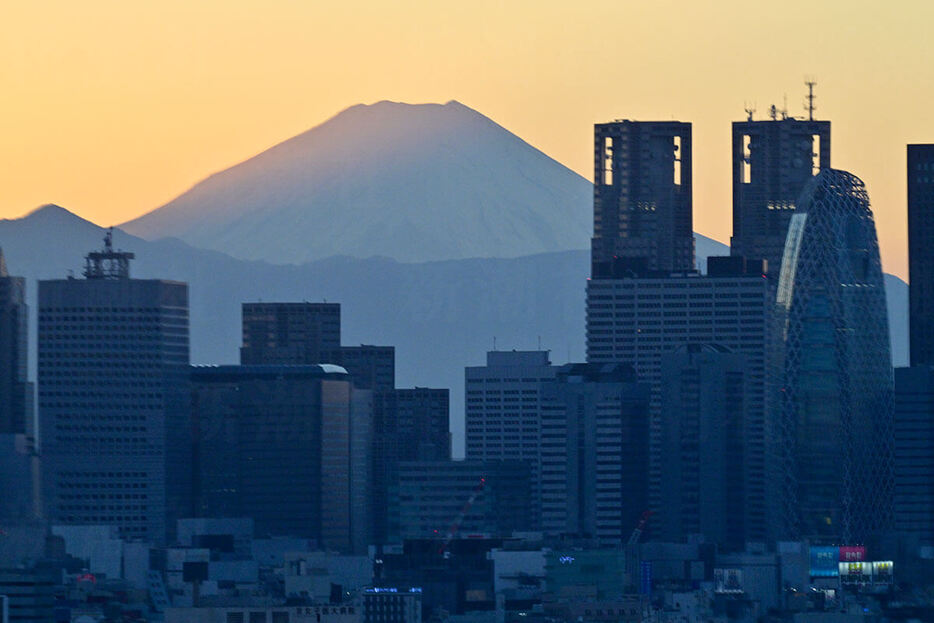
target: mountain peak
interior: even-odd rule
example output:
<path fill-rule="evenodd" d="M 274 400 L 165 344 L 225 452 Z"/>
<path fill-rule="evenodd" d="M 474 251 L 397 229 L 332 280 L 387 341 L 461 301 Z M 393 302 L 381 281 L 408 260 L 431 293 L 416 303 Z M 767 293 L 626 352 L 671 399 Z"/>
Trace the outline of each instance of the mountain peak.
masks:
<path fill-rule="evenodd" d="M 445 104 L 410 104 L 386 100 L 349 107 L 325 122 L 231 168 L 209 177 L 165 206 L 121 226 L 130 233 L 151 239 L 172 236 L 194 245 L 247 259 L 283 263 L 300 263 L 336 255 L 364 258 L 379 255 L 407 262 L 486 257 L 509 257 L 587 248 L 591 231 L 590 183 L 476 111 L 453 99 Z"/>

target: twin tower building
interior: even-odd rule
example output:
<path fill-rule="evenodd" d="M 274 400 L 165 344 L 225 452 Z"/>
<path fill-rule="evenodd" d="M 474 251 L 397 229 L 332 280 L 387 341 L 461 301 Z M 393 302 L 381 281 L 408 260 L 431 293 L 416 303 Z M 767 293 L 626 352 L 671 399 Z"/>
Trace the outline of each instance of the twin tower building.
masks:
<path fill-rule="evenodd" d="M 704 275 L 696 269 L 692 220 L 692 148 L 690 123 L 619 121 L 595 125 L 594 222 L 591 277 L 587 287 L 587 356 L 590 363 L 628 362 L 650 386 L 648 507 L 655 511 L 653 536 L 676 540 L 698 532 L 718 541 L 768 541 L 795 537 L 830 543 L 862 542 L 893 526 L 893 379 L 882 270 L 874 222 L 864 184 L 850 173 L 831 169 L 830 122 L 777 116 L 756 122 L 751 117 L 732 126 L 733 233 L 729 257 L 709 257 Z"/>

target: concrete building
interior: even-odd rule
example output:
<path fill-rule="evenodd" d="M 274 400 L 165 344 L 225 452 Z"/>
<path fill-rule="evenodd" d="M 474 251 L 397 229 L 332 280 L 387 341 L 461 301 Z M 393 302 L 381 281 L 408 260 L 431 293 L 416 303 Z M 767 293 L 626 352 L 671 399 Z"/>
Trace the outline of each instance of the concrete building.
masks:
<path fill-rule="evenodd" d="M 398 479 L 389 490 L 389 541 L 398 542 L 408 539 L 447 539 L 451 528 L 456 526 L 450 538 L 466 535 L 509 536 L 515 531 L 528 530 L 534 520 L 530 512 L 530 468 L 527 462 L 519 461 L 419 461 L 398 463 Z"/>
<path fill-rule="evenodd" d="M 769 120 L 750 120 L 732 123 L 733 234 L 731 238 L 731 255 L 755 259 L 765 259 L 770 277 L 778 278 L 789 223 L 800 194 L 807 182 L 820 171 L 831 167 L 831 125 L 829 121 L 804 120 L 786 116 L 785 112 L 773 111 L 773 118 Z"/>
<path fill-rule="evenodd" d="M 363 619 L 361 609 L 354 604 L 330 605 L 310 605 L 300 606 L 270 605 L 261 602 L 253 605 L 189 607 L 168 607 L 165 612 L 165 623 L 361 623 Z"/>
<path fill-rule="evenodd" d="M 9 623 L 51 623 L 55 622 L 55 597 L 54 592 L 60 581 L 60 577 L 54 570 L 34 568 L 32 569 L 20 568 L 18 569 L 0 569 L 0 596 L 6 596 L 6 607 Z"/>
<path fill-rule="evenodd" d="M 374 393 L 373 430 L 372 500 L 374 528 L 374 542 L 378 544 L 386 543 L 387 536 L 387 515 L 389 488 L 398 478 L 398 464 L 403 461 L 448 461 L 451 457 L 451 435 L 449 429 L 449 391 L 445 389 L 416 388 L 383 390 Z"/>
<path fill-rule="evenodd" d="M 895 491 L 895 528 L 922 546 L 934 546 L 934 367 L 925 365 L 895 369 L 894 453 Z"/>
<path fill-rule="evenodd" d="M 196 450 L 196 511 L 203 517 L 253 517 L 258 534 L 316 538 L 324 548 L 345 552 L 364 551 L 369 541 L 369 491 L 371 451 L 372 392 L 355 389 L 347 372 L 336 365 L 244 366 L 211 366 L 191 368 L 192 414 L 197 437 Z"/>
<path fill-rule="evenodd" d="M 649 507 L 658 512 L 661 503 L 660 480 L 663 460 L 662 447 L 661 409 L 664 390 L 661 366 L 664 354 L 690 343 L 714 343 L 746 357 L 749 407 L 743 429 L 745 456 L 742 476 L 746 502 L 743 510 L 744 540 L 764 541 L 769 539 L 770 519 L 779 511 L 768 506 L 775 503 L 777 486 L 772 444 L 778 437 L 771 383 L 774 379 L 773 344 L 774 295 L 760 263 L 748 262 L 741 258 L 709 258 L 706 277 L 693 272 L 677 273 L 650 278 L 590 279 L 587 285 L 587 358 L 589 363 L 599 364 L 624 362 L 633 366 L 641 379 L 651 387 Z"/>
<path fill-rule="evenodd" d="M 360 346 L 343 346 L 337 349 L 324 352 L 324 360 L 342 366 L 352 375 L 354 386 L 359 389 L 366 389 L 376 391 L 388 391 L 395 388 L 395 348 L 390 346 L 358 345 Z"/>
<path fill-rule="evenodd" d="M 473 461 L 518 460 L 529 463 L 532 479 L 532 516 L 537 519 L 541 509 L 539 476 L 540 448 L 541 383 L 554 378 L 557 369 L 550 364 L 548 351 L 489 351 L 487 355 L 487 366 L 469 367 L 465 369 L 465 401 L 466 459 Z"/>
<path fill-rule="evenodd" d="M 692 167 L 691 124 L 679 122 L 642 122 L 623 120 L 594 125 L 594 235 L 592 241 L 592 275 L 596 278 L 609 278 L 652 271 L 669 271 L 692 270 L 694 266 L 694 244 L 692 224 Z"/>
<path fill-rule="evenodd" d="M 930 242 L 934 237 L 934 144 L 919 144 L 907 146 L 908 249 L 909 262 L 910 358 L 912 366 L 923 365 L 934 365 L 934 251 Z"/>
<path fill-rule="evenodd" d="M 744 463 L 744 424 L 750 406 L 747 394 L 747 357 L 715 345 L 705 344 L 687 344 L 663 355 L 661 363 L 661 380 L 663 387 L 661 413 L 661 456 L 661 501 L 658 516 L 651 518 L 661 541 L 682 542 L 700 535 L 707 541 L 733 551 L 742 551 L 746 532 L 743 522 L 745 518 Z"/>
<path fill-rule="evenodd" d="M 164 543 L 177 518 L 191 513 L 191 447 L 187 369 L 189 358 L 187 283 L 131 279 L 128 265 L 134 254 L 113 250 L 108 232 L 103 251 L 88 253 L 83 279 L 39 281 L 38 370 L 41 445 L 46 514 L 54 523 L 117 525 L 121 537 Z"/>
<path fill-rule="evenodd" d="M 322 353 L 340 348 L 341 342 L 341 326 L 340 305 L 335 303 L 242 303 L 242 346 L 240 352 L 240 362 L 244 365 L 263 365 L 282 364 L 295 365 L 325 363 L 338 363 L 325 360 Z"/>
<path fill-rule="evenodd" d="M 649 425 L 649 387 L 639 382 L 633 367 L 621 364 L 568 364 L 558 368 L 554 379 L 542 383 L 540 480 L 542 513 L 541 530 L 556 535 L 576 535 L 594 539 L 602 545 L 618 545 L 626 540 L 648 507 Z"/>
<path fill-rule="evenodd" d="M 399 589 L 386 587 L 376 587 L 365 590 L 363 594 L 363 623 L 421 623 L 422 617 L 422 588 Z"/>

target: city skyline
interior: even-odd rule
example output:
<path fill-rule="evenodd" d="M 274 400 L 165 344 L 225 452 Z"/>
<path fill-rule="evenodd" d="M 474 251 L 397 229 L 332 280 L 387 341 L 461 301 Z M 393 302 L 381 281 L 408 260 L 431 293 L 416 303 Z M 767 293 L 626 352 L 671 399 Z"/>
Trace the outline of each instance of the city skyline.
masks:
<path fill-rule="evenodd" d="M 695 230 L 725 242 L 730 239 L 730 122 L 744 119 L 743 104 L 757 103 L 756 119 L 767 118 L 768 105 L 786 106 L 791 115 L 803 115 L 804 74 L 817 77 L 817 117 L 835 123 L 835 165 L 861 175 L 875 201 L 885 270 L 907 278 L 903 145 L 931 140 L 934 124 L 924 113 L 924 95 L 933 88 L 924 70 L 934 53 L 923 37 L 927 4 L 905 2 L 903 11 L 840 2 L 796 5 L 783 12 L 735 3 L 682 7 L 674 20 L 671 5 L 566 7 L 559 3 L 422 7 L 370 3 L 363 13 L 353 7 L 261 7 L 245 2 L 193 7 L 170 3 L 155 8 L 93 4 L 76 9 L 62 2 L 54 12 L 22 5 L 11 9 L 2 40 L 7 63 L 0 78 L 10 96 L 2 124 L 9 148 L 4 154 L 0 216 L 13 218 L 52 201 L 102 225 L 120 223 L 158 207 L 200 179 L 321 122 L 352 104 L 386 99 L 413 102 L 461 100 L 589 179 L 591 154 L 587 128 L 616 118 L 682 120 L 695 126 Z M 613 37 L 614 24 L 628 24 L 626 36 Z"/>

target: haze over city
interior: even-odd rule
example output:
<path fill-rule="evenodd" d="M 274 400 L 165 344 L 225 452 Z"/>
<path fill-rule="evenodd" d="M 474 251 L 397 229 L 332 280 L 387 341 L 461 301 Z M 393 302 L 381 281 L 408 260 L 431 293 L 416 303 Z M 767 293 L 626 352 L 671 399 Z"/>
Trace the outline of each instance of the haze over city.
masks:
<path fill-rule="evenodd" d="M 739 2 L 611 2 L 338 3 L 168 2 L 155 3 L 69 2 L 17 3 L 5 8 L 0 33 L 0 83 L 6 96 L 0 128 L 5 138 L 0 163 L 0 217 L 13 218 L 52 201 L 100 225 L 119 224 L 163 205 L 199 180 L 320 123 L 349 106 L 387 99 L 415 103 L 457 100 L 487 116 L 583 176 L 592 179 L 591 124 L 618 118 L 692 121 L 694 128 L 695 231 L 727 243 L 730 235 L 729 123 L 745 118 L 744 106 L 755 104 L 757 118 L 766 118 L 771 103 L 803 116 L 804 75 L 817 79 L 817 117 L 834 121 L 834 166 L 852 171 L 866 182 L 876 216 L 885 270 L 907 279 L 904 144 L 931 140 L 934 128 L 927 103 L 934 89 L 930 69 L 934 51 L 925 30 L 934 16 L 934 6 L 925 2 L 785 2 L 781 6 Z"/>

